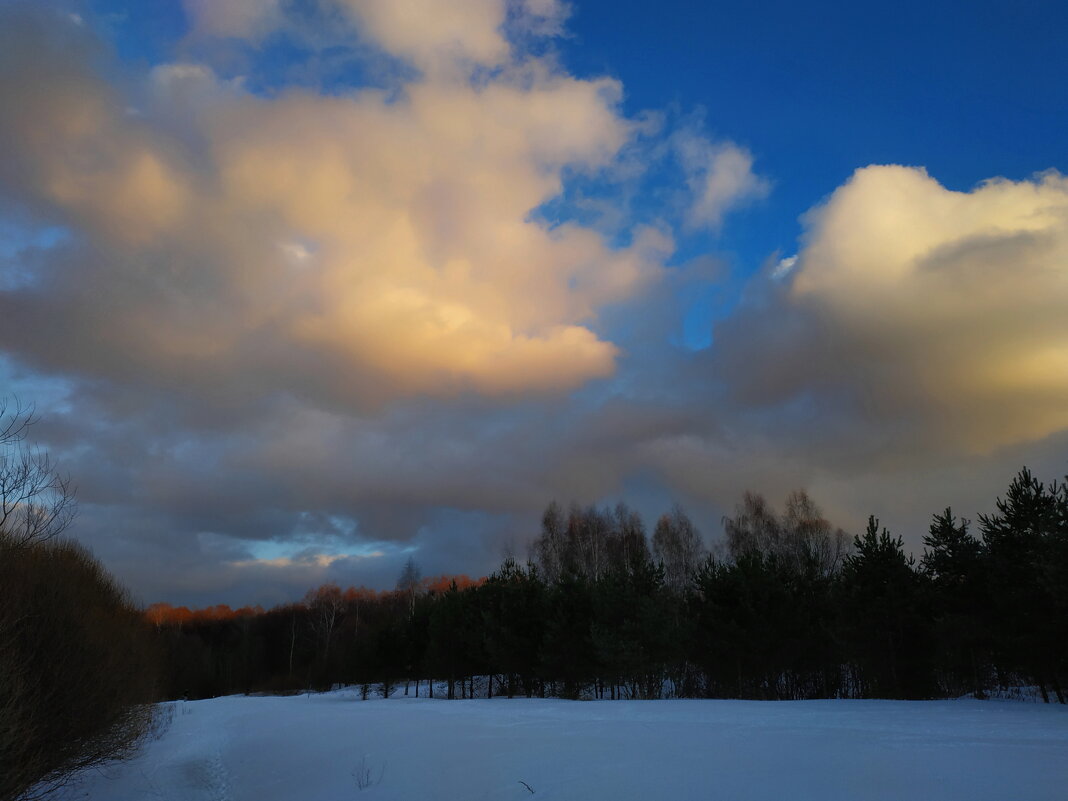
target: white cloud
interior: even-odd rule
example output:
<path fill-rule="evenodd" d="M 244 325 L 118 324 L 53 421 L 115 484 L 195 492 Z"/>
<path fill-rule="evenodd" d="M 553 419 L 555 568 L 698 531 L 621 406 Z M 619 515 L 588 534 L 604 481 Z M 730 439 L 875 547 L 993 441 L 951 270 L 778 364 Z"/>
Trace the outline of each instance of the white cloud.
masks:
<path fill-rule="evenodd" d="M 967 192 L 949 191 L 919 168 L 875 166 L 859 170 L 820 207 L 807 215 L 805 244 L 782 292 L 772 293 L 760 310 L 731 323 L 719 341 L 737 394 L 767 403 L 809 397 L 828 414 L 856 421 L 869 437 L 883 437 L 893 450 L 946 446 L 976 453 L 1039 439 L 1068 429 L 1068 194 L 1068 179 L 1053 172 L 1025 181 L 990 180 Z"/>
<path fill-rule="evenodd" d="M 154 67 L 152 71 L 152 78 L 157 82 L 164 85 L 177 81 L 189 80 L 198 81 L 213 81 L 215 77 L 213 71 L 208 67 L 202 64 L 192 63 L 166 63 Z"/>
<path fill-rule="evenodd" d="M 455 0 L 445 3 L 434 0 L 339 0 L 341 6 L 351 14 L 360 32 L 389 53 L 407 59 L 421 69 L 431 71 L 462 69 L 465 62 L 489 66 L 498 66 L 509 60 L 512 51 L 502 31 L 506 16 L 506 4 L 501 0 Z"/>
<path fill-rule="evenodd" d="M 558 36 L 564 34 L 564 25 L 571 13 L 570 5 L 560 0 L 520 0 L 518 4 L 518 14 L 520 25 L 529 33 L 540 36 Z"/>
<path fill-rule="evenodd" d="M 302 266 L 311 259 L 313 258 L 313 253 L 305 244 L 295 241 L 281 243 L 278 245 L 279 249 L 294 266 Z"/>
<path fill-rule="evenodd" d="M 29 315 L 34 303 L 50 305 L 78 326 L 85 353 L 62 355 L 40 340 L 36 357 L 86 371 L 123 357 L 164 381 L 170 373 L 215 375 L 223 364 L 239 363 L 268 383 L 287 387 L 297 373 L 315 389 L 353 403 L 416 394 L 562 392 L 613 373 L 619 349 L 595 331 L 598 312 L 657 280 L 674 243 L 658 229 L 637 229 L 631 247 L 615 248 L 593 229 L 571 224 L 550 229 L 531 219 L 531 211 L 561 192 L 564 170 L 594 171 L 609 165 L 632 135 L 632 125 L 618 110 L 622 88 L 610 79 L 578 80 L 537 59 L 509 66 L 477 85 L 435 61 L 501 63 L 511 52 L 498 27 L 504 6 L 491 0 L 449 3 L 365 1 L 351 7 L 382 45 L 434 68 L 408 86 L 400 99 L 371 89 L 337 97 L 295 90 L 264 99 L 217 81 L 209 68 L 192 62 L 157 66 L 148 77 L 152 107 L 131 120 L 120 97 L 72 56 L 36 72 L 30 54 L 10 55 L 3 68 L 27 78 L 4 86 L 14 112 L 0 119 L 0 138 L 20 166 L 20 190 L 27 201 L 49 208 L 86 234 L 94 248 L 77 266 L 57 267 L 55 292 L 0 301 Z M 219 31 L 242 31 L 253 7 L 238 3 L 227 13 L 192 4 Z M 83 304 L 77 288 L 85 283 L 125 288 L 92 304 Z M 270 354 L 282 354 L 286 365 L 270 364 Z M 247 360 L 244 349 L 256 351 L 260 363 Z"/>
<path fill-rule="evenodd" d="M 284 19 L 282 0 L 183 0 L 183 4 L 192 22 L 194 31 L 197 35 L 257 39 L 282 26 Z"/>
<path fill-rule="evenodd" d="M 771 277 L 777 280 L 781 280 L 788 276 L 797 264 L 799 258 L 796 254 L 791 256 L 780 259 L 772 270 Z"/>
<path fill-rule="evenodd" d="M 764 197 L 770 192 L 770 182 L 752 172 L 753 158 L 747 150 L 729 142 L 715 143 L 692 131 L 684 130 L 674 136 L 674 144 L 681 164 L 685 172 L 692 198 L 685 220 L 691 228 L 716 228 L 720 226 L 726 213 L 744 202 Z"/>

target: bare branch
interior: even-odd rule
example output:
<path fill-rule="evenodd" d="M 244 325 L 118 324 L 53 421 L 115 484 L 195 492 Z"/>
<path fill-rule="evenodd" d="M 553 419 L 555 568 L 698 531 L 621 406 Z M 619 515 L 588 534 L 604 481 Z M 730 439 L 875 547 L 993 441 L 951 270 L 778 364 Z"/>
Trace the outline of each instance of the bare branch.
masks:
<path fill-rule="evenodd" d="M 0 533 L 9 543 L 21 546 L 54 538 L 63 532 L 71 523 L 76 512 L 76 494 L 70 477 L 60 472 L 56 463 L 48 453 L 26 443 L 27 431 L 37 420 L 33 407 L 15 401 L 0 400 Z"/>
<path fill-rule="evenodd" d="M 0 446 L 24 441 L 29 427 L 37 421 L 34 405 L 25 405 L 16 397 L 10 400 L 5 398 L 0 400 Z"/>

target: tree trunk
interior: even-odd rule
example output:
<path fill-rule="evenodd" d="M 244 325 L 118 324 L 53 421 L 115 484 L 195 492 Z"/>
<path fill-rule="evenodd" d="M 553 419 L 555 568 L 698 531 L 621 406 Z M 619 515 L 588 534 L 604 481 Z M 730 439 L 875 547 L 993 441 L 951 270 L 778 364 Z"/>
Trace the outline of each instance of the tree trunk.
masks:
<path fill-rule="evenodd" d="M 1066 703 L 1066 699 L 1059 680 L 1056 669 L 1052 670 L 1051 684 L 1058 701 L 1062 705 Z"/>
<path fill-rule="evenodd" d="M 291 640 L 289 652 L 289 666 L 288 674 L 290 678 L 292 677 L 295 643 L 296 621 L 296 616 L 294 612 L 291 621 Z"/>

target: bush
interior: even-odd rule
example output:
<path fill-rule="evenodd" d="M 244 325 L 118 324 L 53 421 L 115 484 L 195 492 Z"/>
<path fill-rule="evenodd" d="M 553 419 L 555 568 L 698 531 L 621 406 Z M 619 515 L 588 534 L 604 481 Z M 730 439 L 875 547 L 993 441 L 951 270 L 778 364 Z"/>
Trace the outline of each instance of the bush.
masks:
<path fill-rule="evenodd" d="M 57 540 L 23 544 L 0 532 L 0 766 L 0 800 L 34 798 L 65 782 L 75 771 L 129 754 L 151 727 L 158 665 L 147 625 L 120 586 L 82 546 Z"/>

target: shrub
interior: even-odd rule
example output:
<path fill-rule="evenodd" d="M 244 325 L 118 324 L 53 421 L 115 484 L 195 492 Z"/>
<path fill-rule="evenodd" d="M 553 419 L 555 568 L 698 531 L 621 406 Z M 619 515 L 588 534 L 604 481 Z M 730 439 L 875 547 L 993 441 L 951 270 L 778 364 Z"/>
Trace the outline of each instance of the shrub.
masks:
<path fill-rule="evenodd" d="M 158 665 L 147 626 L 123 590 L 87 550 L 74 543 L 55 540 L 24 544 L 0 532 L 0 783 L 0 800 L 36 798 L 66 781 L 77 770 L 129 754 L 151 727 Z"/>

